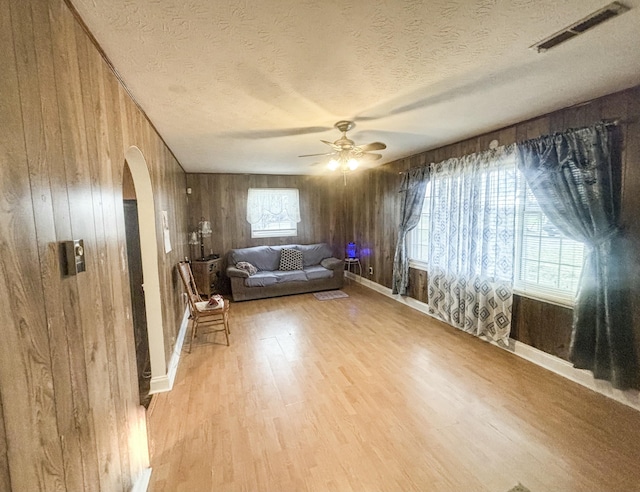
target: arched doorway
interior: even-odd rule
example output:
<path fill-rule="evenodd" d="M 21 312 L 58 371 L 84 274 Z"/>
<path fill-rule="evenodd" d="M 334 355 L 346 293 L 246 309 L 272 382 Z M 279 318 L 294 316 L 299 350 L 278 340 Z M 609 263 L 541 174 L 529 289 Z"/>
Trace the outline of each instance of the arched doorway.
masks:
<path fill-rule="evenodd" d="M 140 251 L 144 284 L 144 307 L 148 337 L 149 355 L 151 370 L 151 393 L 154 393 L 154 381 L 167 379 L 167 368 L 164 344 L 164 336 L 158 263 L 158 253 L 154 199 L 150 176 L 145 158 L 139 148 L 132 145 L 125 154 L 125 161 L 129 168 L 133 182 L 137 205 Z"/>
<path fill-rule="evenodd" d="M 124 212 L 127 260 L 129 275 L 130 294 L 132 310 L 131 311 L 133 323 L 137 373 L 138 379 L 139 400 L 141 405 L 148 409 L 151 399 L 150 386 L 151 372 L 149 348 L 149 340 L 147 328 L 144 291 L 144 277 L 142 269 L 142 260 L 140 244 L 140 236 L 137 199 L 135 188 L 129 167 L 125 160 L 123 172 L 123 208 Z"/>

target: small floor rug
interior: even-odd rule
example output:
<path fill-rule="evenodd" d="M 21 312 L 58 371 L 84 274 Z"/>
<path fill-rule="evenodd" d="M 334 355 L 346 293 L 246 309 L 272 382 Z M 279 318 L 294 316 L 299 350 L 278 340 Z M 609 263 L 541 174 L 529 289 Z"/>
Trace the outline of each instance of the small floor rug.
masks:
<path fill-rule="evenodd" d="M 322 301 L 349 297 L 349 295 L 344 292 L 340 290 L 336 290 L 334 291 L 330 291 L 313 293 L 314 297 L 319 300 Z"/>
<path fill-rule="evenodd" d="M 508 492 L 530 492 L 530 490 L 519 483 L 519 484 L 510 489 Z"/>

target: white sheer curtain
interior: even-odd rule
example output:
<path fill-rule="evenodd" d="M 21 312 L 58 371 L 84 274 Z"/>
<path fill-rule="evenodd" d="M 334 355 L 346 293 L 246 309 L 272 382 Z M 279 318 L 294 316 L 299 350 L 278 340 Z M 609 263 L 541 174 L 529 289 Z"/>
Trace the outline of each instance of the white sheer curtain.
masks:
<path fill-rule="evenodd" d="M 431 171 L 430 236 L 428 264 L 428 288 L 429 310 L 433 315 L 458 328 L 475 335 L 506 343 L 510 332 L 513 294 L 517 173 L 515 159 L 515 146 L 511 146 L 448 160 L 433 165 Z"/>
<path fill-rule="evenodd" d="M 301 221 L 299 203 L 299 194 L 298 189 L 249 188 L 248 192 L 247 213 L 246 220 L 253 225 L 255 224 L 275 222 L 290 222 L 297 223 Z"/>

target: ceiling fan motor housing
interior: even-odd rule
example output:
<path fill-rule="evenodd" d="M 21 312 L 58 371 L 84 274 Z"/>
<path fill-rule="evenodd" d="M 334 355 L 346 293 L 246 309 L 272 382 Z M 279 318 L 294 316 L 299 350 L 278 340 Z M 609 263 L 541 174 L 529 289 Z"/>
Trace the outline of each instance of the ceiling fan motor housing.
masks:
<path fill-rule="evenodd" d="M 343 151 L 348 151 L 352 150 L 355 146 L 355 141 L 351 140 L 346 137 L 346 132 L 350 130 L 355 127 L 355 123 L 351 121 L 341 120 L 334 124 L 337 129 L 343 133 L 342 137 L 334 142 L 334 145 L 338 147 Z"/>
<path fill-rule="evenodd" d="M 343 120 L 336 122 L 334 126 L 335 127 L 340 131 L 344 133 L 350 130 L 355 127 L 355 123 L 351 121 Z"/>
<path fill-rule="evenodd" d="M 355 146 L 354 141 L 351 140 L 345 137 L 335 140 L 334 144 L 339 147 L 343 150 L 350 150 Z"/>
<path fill-rule="evenodd" d="M 358 146 L 355 142 L 347 137 L 346 132 L 352 129 L 356 126 L 353 121 L 341 120 L 334 124 L 334 127 L 338 129 L 343 134 L 340 138 L 333 142 L 325 140 L 320 141 L 330 146 L 334 152 L 323 154 L 313 154 L 303 155 L 299 157 L 307 157 L 319 155 L 337 155 L 338 159 L 345 164 L 351 160 L 364 158 L 368 160 L 377 160 L 383 157 L 381 154 L 375 154 L 368 152 L 371 150 L 382 150 L 386 148 L 385 144 L 381 142 L 374 142 Z"/>

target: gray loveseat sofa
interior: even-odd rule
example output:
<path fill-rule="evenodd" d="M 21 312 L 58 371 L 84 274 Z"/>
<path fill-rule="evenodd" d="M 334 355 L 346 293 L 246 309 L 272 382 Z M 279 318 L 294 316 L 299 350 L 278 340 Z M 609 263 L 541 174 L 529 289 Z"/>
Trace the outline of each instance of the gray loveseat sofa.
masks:
<path fill-rule="evenodd" d="M 344 280 L 344 264 L 342 260 L 332 257 L 331 247 L 324 243 L 305 245 L 261 246 L 230 250 L 227 257 L 227 275 L 230 279 L 233 300 L 238 301 L 342 288 Z M 303 270 L 279 271 L 281 250 L 286 248 L 302 251 Z M 240 262 L 247 262 L 256 267 L 258 271 L 251 276 L 248 271 L 235 267 Z"/>

